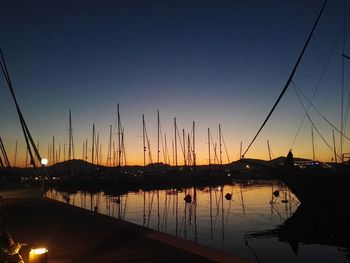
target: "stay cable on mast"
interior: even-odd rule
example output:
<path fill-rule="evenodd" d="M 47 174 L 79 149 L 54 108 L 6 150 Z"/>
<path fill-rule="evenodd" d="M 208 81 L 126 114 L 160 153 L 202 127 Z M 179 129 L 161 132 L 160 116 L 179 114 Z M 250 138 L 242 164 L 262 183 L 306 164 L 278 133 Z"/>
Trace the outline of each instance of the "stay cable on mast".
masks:
<path fill-rule="evenodd" d="M 324 10 L 326 4 L 328 0 L 325 0 L 319 13 L 310 33 L 304 46 L 297 60 L 296 64 L 295 64 L 291 73 L 283 89 L 276 101 L 265 120 L 264 121 L 254 137 L 241 157 L 241 158 L 245 158 L 244 157 L 249 150 L 251 146 L 254 142 L 269 119 L 275 109 L 285 93 L 289 86 L 300 63 L 302 58 L 309 43 L 312 37 L 316 27 Z"/>

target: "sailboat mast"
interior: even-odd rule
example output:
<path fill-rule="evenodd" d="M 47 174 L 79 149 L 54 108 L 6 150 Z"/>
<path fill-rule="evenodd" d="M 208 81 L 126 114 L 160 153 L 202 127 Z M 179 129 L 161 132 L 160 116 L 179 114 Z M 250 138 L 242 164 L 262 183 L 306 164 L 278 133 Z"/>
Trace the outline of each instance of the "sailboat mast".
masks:
<path fill-rule="evenodd" d="M 341 99 L 341 103 L 340 105 L 341 109 L 341 114 L 340 118 L 341 118 L 340 122 L 341 126 L 340 131 L 341 131 L 340 138 L 340 149 L 339 147 L 340 154 L 339 154 L 341 164 L 343 161 L 343 144 L 344 124 L 344 103 L 345 83 L 345 61 L 346 57 L 342 56 L 342 72 Z M 347 30 L 346 32 L 347 20 L 347 14 L 346 1 L 344 0 L 344 4 L 343 11 L 344 9 L 343 20 L 343 37 L 342 50 L 342 54 L 346 53 L 346 39 Z"/>
<path fill-rule="evenodd" d="M 269 157 L 270 162 L 272 160 L 271 151 L 270 147 L 269 140 L 267 140 L 268 151 Z"/>
<path fill-rule="evenodd" d="M 121 165 L 121 121 L 120 117 L 119 104 L 117 104 L 117 114 L 118 122 L 117 120 L 118 128 L 118 167 L 122 166 Z"/>
<path fill-rule="evenodd" d="M 242 153 L 242 140 L 240 143 L 240 158 L 239 156 L 240 159 L 243 158 Z"/>
<path fill-rule="evenodd" d="M 211 146 L 210 145 L 210 128 L 208 128 L 208 163 L 210 167 L 211 163 L 211 157 L 210 150 Z"/>
<path fill-rule="evenodd" d="M 88 141 L 86 138 L 85 145 L 86 149 L 85 154 L 85 161 L 89 160 L 88 159 Z"/>
<path fill-rule="evenodd" d="M 95 148 L 95 124 L 93 124 L 92 137 L 92 159 L 91 163 L 94 164 L 94 160 Z"/>
<path fill-rule="evenodd" d="M 99 165 L 99 133 L 97 133 L 96 146 L 96 164 Z"/>
<path fill-rule="evenodd" d="M 143 164 L 144 168 L 146 164 L 146 151 L 145 136 L 145 125 L 144 114 L 142 114 L 142 118 L 143 130 Z"/>
<path fill-rule="evenodd" d="M 69 140 L 68 146 L 69 144 L 68 155 L 68 159 L 71 160 L 72 152 L 71 138 L 72 136 L 71 117 L 71 110 L 69 110 L 69 136 L 68 140 Z"/>
<path fill-rule="evenodd" d="M 314 139 L 314 135 L 313 128 L 311 125 L 311 132 L 312 142 L 312 146 L 313 160 L 316 160 L 315 155 L 315 150 Z"/>
<path fill-rule="evenodd" d="M 157 165 L 159 169 L 160 153 L 160 122 L 159 109 L 157 112 Z"/>
<path fill-rule="evenodd" d="M 85 156 L 85 141 L 83 141 L 83 147 L 82 156 L 82 160 L 84 160 Z"/>
<path fill-rule="evenodd" d="M 56 161 L 60 162 L 61 161 L 60 157 L 61 159 L 61 143 L 59 143 L 58 156 L 58 160 Z"/>
<path fill-rule="evenodd" d="M 196 165 L 196 159 L 195 144 L 195 121 L 193 121 L 193 149 L 192 147 L 193 151 L 193 155 L 192 153 L 193 157 L 193 166 L 195 169 Z"/>
<path fill-rule="evenodd" d="M 18 142 L 18 141 L 16 138 L 15 149 L 14 164 L 13 163 L 14 167 L 16 167 L 17 157 Z"/>
<path fill-rule="evenodd" d="M 187 166 L 186 157 L 186 150 L 185 143 L 186 145 L 185 138 L 185 131 L 183 128 L 182 132 L 183 140 L 183 154 L 184 162 L 184 166 Z"/>
<path fill-rule="evenodd" d="M 110 168 L 112 165 L 112 125 L 110 125 L 110 129 L 109 140 L 109 156 L 108 158 Z"/>
<path fill-rule="evenodd" d="M 175 168 L 176 168 L 178 164 L 177 161 L 177 130 L 176 117 L 174 117 L 174 129 L 175 137 L 174 141 L 175 151 Z"/>
<path fill-rule="evenodd" d="M 52 157 L 53 155 L 52 160 L 52 164 L 55 164 L 56 163 L 55 152 L 55 138 L 53 135 L 53 139 L 52 144 L 53 142 L 52 151 Z"/>
<path fill-rule="evenodd" d="M 218 161 L 220 161 L 220 165 L 222 165 L 222 143 L 221 139 L 222 140 L 221 125 L 220 123 L 219 125 L 219 156 L 220 160 Z"/>
<path fill-rule="evenodd" d="M 337 163 L 337 159 L 336 148 L 335 140 L 334 129 L 332 130 L 333 136 L 333 147 L 334 151 L 333 149 L 334 155 L 334 162 Z"/>

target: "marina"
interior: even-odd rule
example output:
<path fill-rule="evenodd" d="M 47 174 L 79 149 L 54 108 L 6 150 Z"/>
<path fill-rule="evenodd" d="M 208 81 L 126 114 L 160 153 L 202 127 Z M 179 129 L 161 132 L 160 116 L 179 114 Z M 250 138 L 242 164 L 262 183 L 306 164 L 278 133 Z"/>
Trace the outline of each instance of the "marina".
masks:
<path fill-rule="evenodd" d="M 96 3 L 33 3 L 29 1 L 17 6 L 9 2 L 5 4 L 4 25 L 0 33 L 9 39 L 1 40 L 0 55 L 1 80 L 6 91 L 0 98 L 0 262 L 39 263 L 92 262 L 345 262 L 350 262 L 349 222 L 350 218 L 350 140 L 348 123 L 350 108 L 349 67 L 349 1 L 319 1 L 298 3 L 274 0 L 263 4 L 259 1 L 221 2 L 189 1 L 180 2 L 163 1 Z"/>
<path fill-rule="evenodd" d="M 122 195 L 105 194 L 102 192 L 94 193 L 78 192 L 74 193 L 60 192 L 53 190 L 47 192 L 45 197 L 89 210 L 127 221 L 178 237 L 221 250 L 245 258 L 259 262 L 310 262 L 310 256 L 314 250 L 318 250 L 321 262 L 343 262 L 348 260 L 349 253 L 348 242 L 328 242 L 318 239 L 318 235 L 313 235 L 314 239 L 308 242 L 302 239 L 296 239 L 291 235 L 292 231 L 280 238 L 278 232 L 288 221 L 299 208 L 300 203 L 287 187 L 276 181 L 247 181 L 216 187 L 193 188 L 130 192 Z M 343 220 L 323 222 L 322 228 L 333 229 L 339 222 L 344 222 L 336 233 L 343 233 L 344 237 L 333 236 L 337 239 L 348 240 L 345 233 L 348 228 L 345 223 L 347 216 Z M 317 221 L 327 216 L 327 212 L 318 211 L 319 217 L 314 215 L 313 219 L 308 215 L 302 214 L 303 220 L 318 225 Z M 187 195 L 191 195 L 191 200 L 185 200 Z M 295 251 L 295 245 L 299 247 Z"/>

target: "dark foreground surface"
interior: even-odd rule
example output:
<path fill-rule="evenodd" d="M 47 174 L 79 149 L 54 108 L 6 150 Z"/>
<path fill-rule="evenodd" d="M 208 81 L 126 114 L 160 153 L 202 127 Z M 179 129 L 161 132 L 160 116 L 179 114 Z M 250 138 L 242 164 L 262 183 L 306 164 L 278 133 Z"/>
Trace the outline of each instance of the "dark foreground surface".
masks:
<path fill-rule="evenodd" d="M 3 205 L 0 207 L 4 224 L 6 229 L 14 241 L 28 244 L 19 251 L 25 262 L 28 262 L 28 253 L 30 248 L 45 247 L 49 250 L 49 263 L 66 262 L 72 263 L 83 262 L 215 262 L 250 262 L 247 260 L 241 259 L 217 250 L 199 245 L 195 243 L 180 239 L 123 221 L 114 219 L 78 208 L 40 198 L 38 190 L 16 190 L 8 191 L 0 190 Z"/>

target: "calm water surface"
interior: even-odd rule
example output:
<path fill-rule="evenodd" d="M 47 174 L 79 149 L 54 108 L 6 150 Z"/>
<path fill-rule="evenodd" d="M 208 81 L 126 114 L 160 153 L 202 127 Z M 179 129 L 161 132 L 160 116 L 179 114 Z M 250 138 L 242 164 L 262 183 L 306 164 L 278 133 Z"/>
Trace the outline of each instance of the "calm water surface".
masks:
<path fill-rule="evenodd" d="M 192 188 L 131 192 L 121 195 L 108 195 L 102 192 L 92 194 L 84 192 L 68 193 L 51 190 L 47 193 L 47 197 L 93 211 L 97 209 L 99 213 L 118 218 L 159 231 L 164 232 L 247 258 L 254 259 L 258 262 L 349 262 L 348 250 L 336 246 L 317 244 L 307 244 L 302 241 L 297 243 L 284 241 L 278 230 L 285 222 L 298 208 L 299 202 L 287 187 L 277 182 L 247 181 L 249 182 L 239 182 L 219 187 Z M 191 196 L 190 200 L 184 201 L 185 196 Z M 278 189 L 279 196 L 272 195 Z"/>

